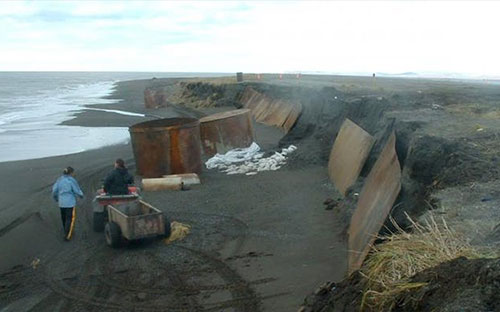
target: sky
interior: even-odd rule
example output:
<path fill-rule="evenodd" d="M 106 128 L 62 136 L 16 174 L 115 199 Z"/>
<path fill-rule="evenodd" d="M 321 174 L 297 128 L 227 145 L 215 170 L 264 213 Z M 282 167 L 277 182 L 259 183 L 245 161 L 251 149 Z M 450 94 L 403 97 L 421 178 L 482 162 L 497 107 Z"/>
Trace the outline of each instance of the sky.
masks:
<path fill-rule="evenodd" d="M 427 1 L 320 1 L 254 1 L 250 2 L 208 1 L 191 2 L 179 1 L 148 1 L 144 2 L 124 1 L 0 1 L 0 71 L 93 71 L 252 72 L 256 73 L 281 72 L 390 73 L 416 72 L 421 73 L 458 73 L 480 76 L 500 76 L 500 53 L 499 26 L 500 2 L 458 1 L 431 2 Z"/>

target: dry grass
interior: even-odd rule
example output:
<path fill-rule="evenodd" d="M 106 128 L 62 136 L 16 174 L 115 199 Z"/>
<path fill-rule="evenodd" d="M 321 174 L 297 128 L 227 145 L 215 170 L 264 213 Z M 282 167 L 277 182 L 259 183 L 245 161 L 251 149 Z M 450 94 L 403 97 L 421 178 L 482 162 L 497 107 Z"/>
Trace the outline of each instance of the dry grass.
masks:
<path fill-rule="evenodd" d="M 484 114 L 483 116 L 484 118 L 493 119 L 500 119 L 500 111 L 496 110 L 495 110 Z"/>
<path fill-rule="evenodd" d="M 198 82 L 211 84 L 215 85 L 236 84 L 237 82 L 236 78 L 236 74 L 233 75 L 221 77 L 195 78 L 189 78 L 182 80 L 185 82 L 191 82 L 193 83 Z M 257 74 L 253 74 L 249 73 L 247 74 L 243 74 L 243 81 L 260 81 L 258 78 Z M 261 80 L 267 78 L 272 75 L 261 75 Z"/>
<path fill-rule="evenodd" d="M 482 118 L 491 119 L 500 119 L 500 111 L 496 109 L 496 106 L 492 105 L 487 105 L 483 103 L 462 103 L 458 104 L 452 104 L 448 105 L 445 109 L 449 112 L 455 114 L 459 114 L 469 116 L 474 116 Z"/>
<path fill-rule="evenodd" d="M 178 222 L 174 221 L 172 222 L 171 223 L 171 233 L 169 237 L 164 239 L 165 244 L 169 244 L 175 241 L 184 239 L 190 232 L 191 230 L 191 226 L 187 224 L 185 224 Z"/>
<path fill-rule="evenodd" d="M 190 78 L 183 80 L 184 82 L 195 83 L 199 82 L 204 83 L 216 85 L 230 84 L 234 84 L 238 82 L 236 82 L 236 78 L 235 76 L 233 77 L 225 77 L 195 78 Z"/>
<path fill-rule="evenodd" d="M 471 246 L 466 239 L 449 228 L 443 218 L 438 223 L 432 215 L 422 224 L 416 223 L 408 217 L 413 226 L 413 232 L 406 232 L 397 226 L 397 232 L 385 238 L 383 243 L 373 247 L 372 251 L 363 265 L 361 272 L 366 279 L 366 285 L 360 310 L 386 311 L 391 310 L 394 306 L 398 297 L 407 291 L 423 287 L 427 283 L 413 283 L 409 282 L 410 277 L 423 270 L 437 265 L 443 262 L 462 256 L 469 258 L 477 258 L 490 255 L 480 251 Z"/>

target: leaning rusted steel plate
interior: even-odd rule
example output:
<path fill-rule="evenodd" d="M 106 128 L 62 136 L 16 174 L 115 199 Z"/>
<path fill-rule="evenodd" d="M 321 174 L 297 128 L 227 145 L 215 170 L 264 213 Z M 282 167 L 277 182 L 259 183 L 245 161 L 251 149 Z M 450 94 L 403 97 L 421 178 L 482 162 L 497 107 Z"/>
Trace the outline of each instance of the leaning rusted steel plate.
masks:
<path fill-rule="evenodd" d="M 291 110 L 284 123 L 283 126 L 286 132 L 289 132 L 292 127 L 294 126 L 302 111 L 302 105 L 299 103 L 294 103 Z"/>
<path fill-rule="evenodd" d="M 222 154 L 234 148 L 244 148 L 250 146 L 254 140 L 251 113 L 249 109 L 239 109 L 215 114 L 201 118 L 200 121 L 201 141 L 205 155 L 210 157 L 218 153 Z"/>
<path fill-rule="evenodd" d="M 281 100 L 274 100 L 270 103 L 272 103 L 266 112 L 266 115 L 263 121 L 264 123 L 282 128 L 285 122 L 293 107 L 292 103 L 288 103 Z"/>
<path fill-rule="evenodd" d="M 244 91 L 240 99 L 241 102 L 245 108 L 250 109 L 256 121 L 267 125 L 276 126 L 283 129 L 287 132 L 292 128 L 302 111 L 302 106 L 300 103 L 296 103 L 275 99 L 259 92 L 248 86 Z"/>
<path fill-rule="evenodd" d="M 361 192 L 357 206 L 352 216 L 348 232 L 348 242 L 349 254 L 348 258 L 349 274 L 360 268 L 367 254 L 377 235 L 384 223 L 401 189 L 401 171 L 395 148 L 396 137 L 394 132 L 393 132 L 368 176 Z"/>
<path fill-rule="evenodd" d="M 240 99 L 240 100 L 244 105 L 247 108 L 253 111 L 256 107 L 258 104 L 260 97 L 261 99 L 261 94 L 257 92 L 252 88 L 251 87 L 247 87 L 244 91 Z"/>
<path fill-rule="evenodd" d="M 264 121 L 270 108 L 272 104 L 271 100 L 265 97 L 261 97 L 254 99 L 257 101 L 257 105 L 255 107 L 252 111 L 252 112 L 255 117 L 256 121 L 264 123 Z"/>
<path fill-rule="evenodd" d="M 335 184 L 336 188 L 344 195 L 349 187 L 353 185 L 358 177 L 373 145 L 375 140 L 371 135 L 347 118 L 343 123 L 333 145 L 330 155 L 328 166 L 328 170 L 331 181 Z"/>

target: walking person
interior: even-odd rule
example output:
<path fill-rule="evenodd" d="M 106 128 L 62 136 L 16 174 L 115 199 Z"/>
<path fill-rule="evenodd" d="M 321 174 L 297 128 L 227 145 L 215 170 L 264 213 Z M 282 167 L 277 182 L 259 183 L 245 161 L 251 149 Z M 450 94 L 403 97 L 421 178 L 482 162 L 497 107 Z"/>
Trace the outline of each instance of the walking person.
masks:
<path fill-rule="evenodd" d="M 83 193 L 74 177 L 74 170 L 72 167 L 68 167 L 63 170 L 63 175 L 57 179 L 52 189 L 52 196 L 58 204 L 60 208 L 62 222 L 65 235 L 64 238 L 67 242 L 71 239 L 74 228 L 76 216 L 76 196 L 83 198 Z"/>

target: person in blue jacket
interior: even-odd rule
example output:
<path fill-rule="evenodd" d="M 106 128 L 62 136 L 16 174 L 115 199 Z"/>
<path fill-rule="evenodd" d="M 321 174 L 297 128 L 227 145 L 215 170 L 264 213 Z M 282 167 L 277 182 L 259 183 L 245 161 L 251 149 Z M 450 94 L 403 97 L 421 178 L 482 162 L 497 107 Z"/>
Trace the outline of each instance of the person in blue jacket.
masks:
<path fill-rule="evenodd" d="M 52 189 L 52 196 L 60 208 L 63 227 L 65 235 L 65 240 L 70 240 L 72 235 L 75 223 L 76 213 L 75 204 L 76 206 L 76 196 L 83 198 L 83 193 L 74 177 L 74 170 L 72 167 L 68 167 L 63 170 L 63 175 L 57 179 Z"/>

